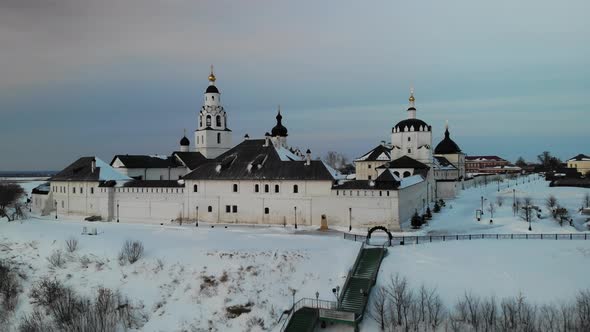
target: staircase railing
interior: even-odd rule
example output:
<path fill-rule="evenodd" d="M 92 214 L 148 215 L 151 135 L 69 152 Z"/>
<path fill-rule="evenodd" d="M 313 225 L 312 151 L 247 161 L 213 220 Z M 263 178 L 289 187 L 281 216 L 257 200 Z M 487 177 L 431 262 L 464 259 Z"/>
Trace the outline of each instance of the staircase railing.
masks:
<path fill-rule="evenodd" d="M 363 250 L 365 247 L 365 242 L 363 242 L 357 254 L 357 256 L 353 265 L 351 269 L 349 269 L 345 282 L 342 288 L 342 292 L 339 294 L 338 301 L 338 307 L 340 307 L 346 290 L 354 273 L 356 270 L 360 261 L 360 256 L 361 258 Z"/>
<path fill-rule="evenodd" d="M 288 326 L 289 322 L 295 313 L 299 310 L 305 307 L 318 310 L 320 309 L 337 310 L 338 306 L 338 303 L 333 301 L 322 300 L 310 298 L 301 298 L 294 304 L 289 314 L 283 324 L 280 330 L 282 332 L 284 332 Z"/>
<path fill-rule="evenodd" d="M 369 288 L 367 291 L 367 295 L 364 297 L 363 302 L 362 311 L 358 318 L 361 318 L 361 320 L 364 315 L 370 294 L 372 289 L 376 282 L 377 276 L 378 273 L 384 256 L 387 250 L 388 249 L 384 248 L 383 249 L 380 253 L 378 261 L 378 264 L 375 270 L 373 271 L 370 279 L 371 281 Z"/>

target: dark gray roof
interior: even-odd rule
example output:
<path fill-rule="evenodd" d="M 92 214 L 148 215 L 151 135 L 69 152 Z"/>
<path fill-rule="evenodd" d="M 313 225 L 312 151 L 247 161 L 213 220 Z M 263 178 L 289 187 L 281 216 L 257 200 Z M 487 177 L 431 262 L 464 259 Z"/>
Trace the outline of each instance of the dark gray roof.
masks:
<path fill-rule="evenodd" d="M 170 167 L 172 168 L 181 166 L 174 158 L 170 157 L 164 158 L 146 155 L 115 155 L 110 163 L 111 167 L 117 158 L 124 164 L 126 168 L 166 168 Z"/>
<path fill-rule="evenodd" d="M 123 186 L 126 187 L 154 187 L 152 188 L 161 187 L 159 188 L 168 187 L 177 187 L 179 188 L 184 187 L 184 183 L 179 183 L 178 181 L 174 180 L 133 180 L 135 181 L 130 181 L 125 183 Z"/>
<path fill-rule="evenodd" d="M 306 161 L 282 161 L 273 145 L 264 146 L 266 140 L 262 139 L 253 139 L 249 140 L 245 140 L 233 148 L 214 159 L 200 166 L 184 177 L 184 179 L 203 180 L 238 180 L 242 179 L 277 180 L 320 180 L 333 181 L 334 179 L 330 172 L 322 161 L 316 160 L 311 161 L 309 165 L 305 165 Z"/>
<path fill-rule="evenodd" d="M 420 169 L 424 169 L 428 170 L 430 168 L 429 166 L 414 159 L 408 156 L 403 156 L 401 157 L 378 167 L 379 169 L 384 168 L 403 168 Z"/>
<path fill-rule="evenodd" d="M 450 138 L 450 134 L 447 127 L 445 133 L 445 137 L 436 147 L 434 151 L 435 154 L 452 154 L 459 153 L 462 151 L 461 150 L 457 144 Z"/>
<path fill-rule="evenodd" d="M 449 160 L 444 157 L 436 156 L 433 157 L 438 161 L 439 165 L 444 167 L 449 166 L 454 166 Z"/>
<path fill-rule="evenodd" d="M 427 128 L 425 131 L 431 131 L 431 126 L 419 119 L 407 119 L 399 122 L 393 127 L 392 132 L 396 127 L 399 131 L 404 132 L 406 127 L 407 127 L 409 131 L 412 126 L 414 127 L 413 131 L 419 131 L 419 130 L 421 126 Z"/>
<path fill-rule="evenodd" d="M 48 182 L 46 182 L 32 189 L 32 194 L 45 195 L 49 194 L 50 188 L 50 183 Z"/>
<path fill-rule="evenodd" d="M 61 171 L 56 174 L 49 179 L 51 181 L 66 181 L 70 180 L 79 181 L 99 181 L 99 174 L 100 170 L 97 166 L 93 172 L 92 167 L 92 163 L 95 159 L 95 157 L 81 157 Z"/>
<path fill-rule="evenodd" d="M 340 184 L 336 184 L 332 186 L 332 190 L 398 190 L 400 183 L 395 181 L 382 181 L 360 180 L 353 180 L 351 181 L 347 181 Z"/>
<path fill-rule="evenodd" d="M 209 161 L 208 159 L 199 152 L 175 152 L 174 151 L 173 156 L 175 156 L 187 167 L 191 170 L 195 169 L 199 166 Z"/>
<path fill-rule="evenodd" d="M 390 158 L 391 148 L 388 147 L 382 144 L 380 144 L 372 150 L 367 153 L 361 157 L 358 158 L 354 161 L 378 161 L 379 156 L 383 155 L 381 154 L 386 154 L 387 157 Z"/>

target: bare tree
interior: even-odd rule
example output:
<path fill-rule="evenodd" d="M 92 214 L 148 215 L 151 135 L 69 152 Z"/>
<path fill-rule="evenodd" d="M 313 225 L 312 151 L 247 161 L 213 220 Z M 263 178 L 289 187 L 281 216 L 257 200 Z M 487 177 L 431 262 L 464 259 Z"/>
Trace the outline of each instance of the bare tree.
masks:
<path fill-rule="evenodd" d="M 496 204 L 500 207 L 502 206 L 504 201 L 504 197 L 500 195 L 496 196 Z"/>
<path fill-rule="evenodd" d="M 19 185 L 14 183 L 2 181 L 0 183 L 0 218 L 5 217 L 10 221 L 12 221 L 23 216 L 24 207 L 21 200 L 25 193 L 23 188 Z"/>
<path fill-rule="evenodd" d="M 494 203 L 490 201 L 489 204 L 488 208 L 487 206 L 487 210 L 490 214 L 490 217 L 493 218 L 494 213 L 496 210 Z"/>
<path fill-rule="evenodd" d="M 374 291 L 373 300 L 369 312 L 369 316 L 376 321 L 379 325 L 382 331 L 384 331 L 386 326 L 390 325 L 388 320 L 387 311 L 388 307 L 387 294 L 386 290 L 382 287 L 377 287 Z"/>
<path fill-rule="evenodd" d="M 328 165 L 337 170 L 339 170 L 345 167 L 348 163 L 348 158 L 343 154 L 338 152 L 332 151 L 328 151 L 330 152 L 327 152 L 323 159 Z"/>
<path fill-rule="evenodd" d="M 528 222 L 534 220 L 535 216 L 536 218 L 536 213 L 534 213 L 532 203 L 532 199 L 529 197 L 525 197 L 521 202 L 517 202 L 517 207 L 518 209 L 520 204 L 519 215 L 523 220 L 524 220 Z"/>
<path fill-rule="evenodd" d="M 557 200 L 555 196 L 553 195 L 549 195 L 545 202 L 548 209 L 548 210 L 553 211 L 554 209 L 557 205 Z"/>
<path fill-rule="evenodd" d="M 78 247 L 78 241 L 76 238 L 72 237 L 65 241 L 66 243 L 66 248 L 68 252 L 72 253 L 76 251 Z"/>

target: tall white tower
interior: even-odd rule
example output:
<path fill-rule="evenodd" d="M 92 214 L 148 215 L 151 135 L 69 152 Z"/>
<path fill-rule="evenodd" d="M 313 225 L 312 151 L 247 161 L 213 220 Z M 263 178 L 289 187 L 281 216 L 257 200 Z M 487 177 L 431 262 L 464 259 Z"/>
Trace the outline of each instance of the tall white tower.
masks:
<path fill-rule="evenodd" d="M 416 113 L 414 92 L 412 88 L 409 99 L 409 107 L 407 110 L 408 118 L 397 123 L 392 129 L 392 151 L 391 158 L 394 160 L 403 156 L 408 156 L 427 165 L 432 165 L 432 135 L 431 126 L 421 120 L 416 118 Z"/>
<path fill-rule="evenodd" d="M 204 94 L 204 104 L 199 113 L 199 119 L 198 128 L 195 132 L 195 141 L 196 151 L 201 153 L 207 158 L 214 158 L 229 150 L 232 146 L 232 132 L 227 126 L 227 115 L 221 103 L 219 91 L 215 85 L 216 78 L 213 72 L 213 66 L 211 66 L 211 72 L 209 76 L 209 85 Z"/>

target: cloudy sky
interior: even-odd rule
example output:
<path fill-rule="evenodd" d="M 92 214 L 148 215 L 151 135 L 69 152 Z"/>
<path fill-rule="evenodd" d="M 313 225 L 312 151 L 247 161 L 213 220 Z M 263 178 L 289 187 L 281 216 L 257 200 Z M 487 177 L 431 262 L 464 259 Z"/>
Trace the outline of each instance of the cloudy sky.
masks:
<path fill-rule="evenodd" d="M 176 149 L 184 129 L 192 134 L 211 63 L 215 65 L 218 84 L 236 143 L 247 133 L 252 137 L 260 137 L 274 125 L 276 109 L 280 103 L 289 133 L 289 143 L 320 155 L 330 150 L 341 151 L 351 157 L 359 156 L 383 140 L 390 140 L 391 127 L 406 116 L 409 85 L 415 86 L 419 117 L 433 125 L 435 145 L 443 135 L 445 120 L 449 120 L 452 136 L 468 154 L 496 154 L 513 160 L 521 155 L 530 160 L 545 149 L 563 158 L 590 151 L 590 23 L 590 1 L 500 0 L 483 2 L 470 0 L 374 1 L 300 1 L 88 0 L 0 0 L 0 170 L 61 169 L 81 155 L 97 155 L 108 163 L 114 154 L 166 154 Z"/>

